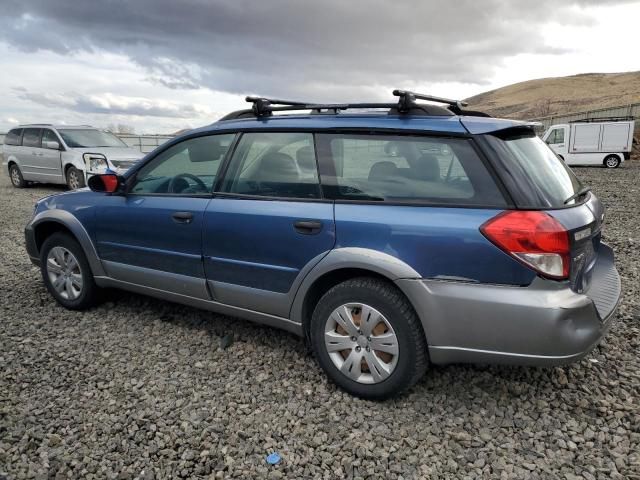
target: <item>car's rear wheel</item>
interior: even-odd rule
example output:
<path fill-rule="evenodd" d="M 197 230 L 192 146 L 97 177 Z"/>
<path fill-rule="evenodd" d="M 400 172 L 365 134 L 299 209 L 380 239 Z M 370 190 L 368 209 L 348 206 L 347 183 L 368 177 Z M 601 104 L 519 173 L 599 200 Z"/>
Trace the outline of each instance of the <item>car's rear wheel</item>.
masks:
<path fill-rule="evenodd" d="M 620 164 L 621 162 L 619 157 L 615 155 L 610 155 L 605 158 L 603 163 L 606 168 L 617 168 Z"/>
<path fill-rule="evenodd" d="M 9 173 L 12 185 L 17 188 L 22 188 L 26 187 L 27 183 L 24 179 L 21 172 L 17 164 L 12 164 L 9 169 Z"/>
<path fill-rule="evenodd" d="M 383 399 L 399 393 L 416 383 L 428 367 L 426 341 L 420 322 L 410 303 L 397 288 L 385 281 L 373 278 L 362 277 L 346 281 L 333 287 L 320 299 L 313 313 L 311 329 L 311 339 L 314 352 L 320 365 L 335 383 L 353 395 L 370 399 Z"/>
<path fill-rule="evenodd" d="M 88 308 L 95 304 L 98 294 L 98 288 L 94 281 L 90 267 L 81 246 L 75 239 L 65 233 L 54 233 L 44 241 L 41 250 L 41 272 L 46 287 L 59 304 L 69 309 L 80 310 Z"/>
<path fill-rule="evenodd" d="M 67 169 L 66 177 L 68 189 L 74 190 L 85 187 L 85 181 L 83 173 L 79 170 L 73 166 L 72 166 Z"/>

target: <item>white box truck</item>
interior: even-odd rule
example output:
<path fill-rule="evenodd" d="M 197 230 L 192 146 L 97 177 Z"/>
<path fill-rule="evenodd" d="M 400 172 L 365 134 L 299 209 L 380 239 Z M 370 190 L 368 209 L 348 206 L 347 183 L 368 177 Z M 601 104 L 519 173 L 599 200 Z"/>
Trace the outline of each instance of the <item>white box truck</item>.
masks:
<path fill-rule="evenodd" d="M 547 129 L 542 138 L 560 158 L 564 160 L 567 165 L 598 165 L 614 169 L 630 158 L 632 146 L 634 129 L 634 122 L 633 117 L 620 117 L 618 118 L 598 119 L 577 121 L 566 124 L 553 125 Z"/>

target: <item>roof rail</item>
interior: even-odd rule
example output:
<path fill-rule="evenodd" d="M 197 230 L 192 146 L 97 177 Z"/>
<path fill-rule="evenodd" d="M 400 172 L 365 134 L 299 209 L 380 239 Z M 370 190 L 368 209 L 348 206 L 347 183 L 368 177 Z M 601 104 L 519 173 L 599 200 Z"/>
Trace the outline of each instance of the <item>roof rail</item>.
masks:
<path fill-rule="evenodd" d="M 635 116 L 610 116 L 612 117 L 606 117 L 592 118 L 573 120 L 567 123 L 589 123 L 604 122 L 627 121 L 635 120 Z"/>
<path fill-rule="evenodd" d="M 455 114 L 464 115 L 489 116 L 481 112 L 474 112 L 462 110 L 468 104 L 458 100 L 454 100 L 402 90 L 393 90 L 393 95 L 399 97 L 398 103 L 378 103 L 374 102 L 364 103 L 342 103 L 326 104 L 307 102 L 285 100 L 254 96 L 248 96 L 244 99 L 252 105 L 251 109 L 246 109 L 233 112 L 223 117 L 219 121 L 231 120 L 255 117 L 260 118 L 269 117 L 275 112 L 310 110 L 312 114 L 323 113 L 327 112 L 336 114 L 343 110 L 356 109 L 389 109 L 389 114 L 412 114 L 419 113 L 423 115 L 444 116 Z M 415 102 L 418 99 L 447 105 L 446 109 L 435 105 Z"/>
<path fill-rule="evenodd" d="M 53 126 L 53 124 L 47 123 L 34 123 L 30 124 L 20 124 L 19 127 L 25 127 L 42 126 Z"/>

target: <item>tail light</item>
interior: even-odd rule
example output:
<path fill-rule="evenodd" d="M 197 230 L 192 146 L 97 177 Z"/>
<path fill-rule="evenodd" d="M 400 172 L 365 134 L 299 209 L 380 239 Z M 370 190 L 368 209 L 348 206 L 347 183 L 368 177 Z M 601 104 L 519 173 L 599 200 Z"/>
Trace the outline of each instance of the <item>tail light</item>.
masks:
<path fill-rule="evenodd" d="M 501 249 L 543 276 L 554 279 L 565 279 L 569 278 L 570 254 L 570 247 L 568 231 L 555 219 L 542 211 L 506 211 L 487 221 L 479 228 L 484 236 Z"/>

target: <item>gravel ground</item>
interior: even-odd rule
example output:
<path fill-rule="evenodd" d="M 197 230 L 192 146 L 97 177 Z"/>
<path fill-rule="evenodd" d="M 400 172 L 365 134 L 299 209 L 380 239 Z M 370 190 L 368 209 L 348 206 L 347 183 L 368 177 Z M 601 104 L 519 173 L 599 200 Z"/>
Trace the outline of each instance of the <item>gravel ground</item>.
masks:
<path fill-rule="evenodd" d="M 605 238 L 616 249 L 625 297 L 608 338 L 588 358 L 571 367 L 548 369 L 459 366 L 432 369 L 412 391 L 397 399 L 381 403 L 358 400 L 330 385 L 298 338 L 281 331 L 120 291 L 99 307 L 85 313 L 69 312 L 56 305 L 41 283 L 39 271 L 29 263 L 23 247 L 23 227 L 30 217 L 34 200 L 61 189 L 51 186 L 14 190 L 4 175 L 0 181 L 0 369 L 0 478 L 167 478 L 171 477 L 252 478 L 510 478 L 611 479 L 640 478 L 639 343 L 640 217 L 640 162 L 636 160 L 617 170 L 575 169 L 609 206 Z M 268 466 L 264 456 L 277 450 L 283 459 L 277 467 Z M 232 331 L 236 339 L 227 349 L 220 348 L 221 340 Z"/>

